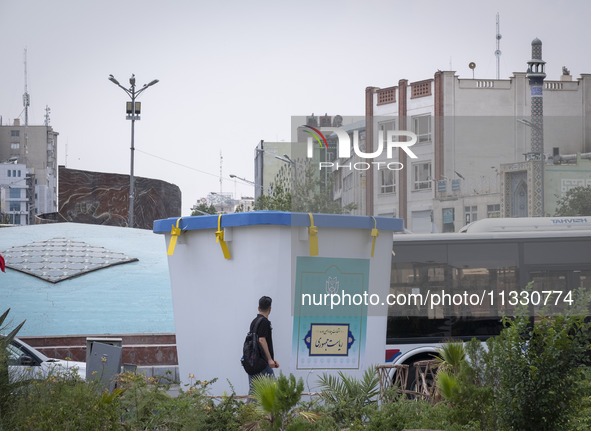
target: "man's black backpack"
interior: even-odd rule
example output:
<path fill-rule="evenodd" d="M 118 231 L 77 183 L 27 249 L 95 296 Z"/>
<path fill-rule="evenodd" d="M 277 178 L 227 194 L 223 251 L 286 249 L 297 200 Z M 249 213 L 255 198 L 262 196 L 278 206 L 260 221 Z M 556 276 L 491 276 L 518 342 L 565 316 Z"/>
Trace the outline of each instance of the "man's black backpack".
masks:
<path fill-rule="evenodd" d="M 246 372 L 250 375 L 258 374 L 267 367 L 268 363 L 265 353 L 259 341 L 259 338 L 257 332 L 259 326 L 264 316 L 260 316 L 256 322 L 252 331 L 252 332 L 247 333 L 243 347 L 243 357 L 241 358 L 241 362 Z"/>

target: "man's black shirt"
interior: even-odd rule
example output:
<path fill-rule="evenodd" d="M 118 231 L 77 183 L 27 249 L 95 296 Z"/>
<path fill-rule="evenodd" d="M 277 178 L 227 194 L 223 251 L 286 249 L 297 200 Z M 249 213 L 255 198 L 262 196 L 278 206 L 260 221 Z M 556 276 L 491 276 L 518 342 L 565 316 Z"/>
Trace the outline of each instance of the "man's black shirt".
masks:
<path fill-rule="evenodd" d="M 264 337 L 266 340 L 271 357 L 274 361 L 274 355 L 272 335 L 272 329 L 271 322 L 265 317 L 261 314 L 258 314 L 256 318 L 251 322 L 250 329 L 251 333 L 253 331 L 257 319 L 262 319 L 258 327 L 257 334 L 259 338 Z"/>

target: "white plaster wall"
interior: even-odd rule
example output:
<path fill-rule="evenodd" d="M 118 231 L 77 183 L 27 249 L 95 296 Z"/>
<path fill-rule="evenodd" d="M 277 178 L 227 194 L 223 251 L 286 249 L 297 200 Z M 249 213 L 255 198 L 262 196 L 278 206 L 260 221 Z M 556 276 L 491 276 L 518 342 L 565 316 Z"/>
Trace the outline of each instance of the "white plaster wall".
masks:
<path fill-rule="evenodd" d="M 456 170 L 466 179 L 461 181 L 462 196 L 478 195 L 489 192 L 495 194 L 499 193 L 497 171 L 501 164 L 523 161 L 525 153 L 530 151 L 531 128 L 515 121 L 520 118 L 529 118 L 531 114 L 530 89 L 525 72 L 514 72 L 510 79 L 498 80 L 459 79 L 453 71 L 444 71 L 442 76 L 444 124 L 444 176 L 450 179 L 457 178 Z M 562 154 L 571 154 L 591 151 L 591 84 L 591 75 L 584 74 L 576 81 L 563 83 L 556 89 L 544 89 L 544 153 L 550 155 L 553 147 L 559 147 Z M 421 158 L 408 161 L 408 215 L 417 210 L 429 208 L 433 193 L 412 191 L 412 173 L 410 164 L 418 160 L 433 160 L 433 144 L 416 144 L 412 150 Z M 374 179 L 375 201 L 375 214 L 381 214 L 396 211 L 397 216 L 406 218 L 407 214 L 399 214 L 396 195 L 380 195 L 377 175 Z M 407 93 L 407 117 L 433 112 L 434 96 L 410 99 L 411 92 L 410 83 Z M 377 93 L 374 97 L 374 115 L 397 115 L 398 104 L 377 105 Z M 412 230 L 412 221 L 407 219 L 407 227 Z M 479 206 L 479 211 L 487 208 Z M 442 217 L 436 214 L 436 220 Z"/>

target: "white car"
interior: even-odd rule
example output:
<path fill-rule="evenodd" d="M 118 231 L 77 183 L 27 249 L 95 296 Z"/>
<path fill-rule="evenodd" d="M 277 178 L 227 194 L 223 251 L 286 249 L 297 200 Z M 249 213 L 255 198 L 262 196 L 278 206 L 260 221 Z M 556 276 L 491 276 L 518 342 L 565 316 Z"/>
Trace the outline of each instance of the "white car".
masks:
<path fill-rule="evenodd" d="M 7 356 L 9 369 L 9 373 L 11 381 L 17 381 L 18 379 L 43 378 L 51 376 L 66 376 L 75 373 L 83 380 L 86 378 L 86 362 L 71 361 L 49 358 L 39 351 L 20 340 L 15 337 L 7 348 Z"/>

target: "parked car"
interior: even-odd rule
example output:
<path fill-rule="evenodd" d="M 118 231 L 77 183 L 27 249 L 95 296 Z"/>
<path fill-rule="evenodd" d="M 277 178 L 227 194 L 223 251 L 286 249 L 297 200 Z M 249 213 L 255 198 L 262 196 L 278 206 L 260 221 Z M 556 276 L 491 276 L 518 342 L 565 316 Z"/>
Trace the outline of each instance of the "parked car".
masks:
<path fill-rule="evenodd" d="M 75 373 L 82 379 L 86 379 L 86 363 L 82 362 L 65 360 L 50 358 L 17 338 L 14 338 L 7 348 L 7 357 L 10 377 L 12 381 L 22 378 L 44 378 L 54 375 L 59 375 L 63 376 L 71 373 Z"/>

